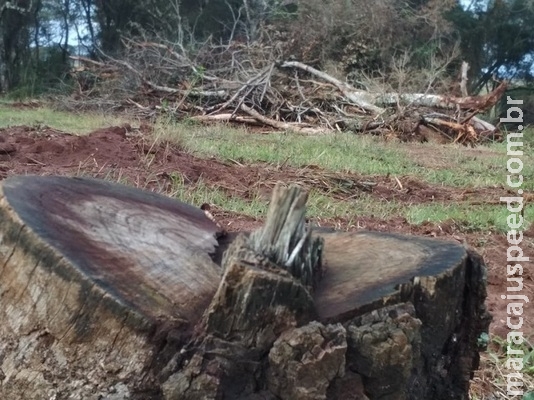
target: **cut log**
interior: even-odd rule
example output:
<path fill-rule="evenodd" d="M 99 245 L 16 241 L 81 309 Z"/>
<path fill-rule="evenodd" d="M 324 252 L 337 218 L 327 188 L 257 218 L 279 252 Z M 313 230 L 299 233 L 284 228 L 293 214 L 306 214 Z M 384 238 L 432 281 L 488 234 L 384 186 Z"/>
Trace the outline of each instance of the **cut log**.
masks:
<path fill-rule="evenodd" d="M 470 378 L 478 362 L 478 338 L 488 330 L 489 318 L 485 308 L 485 267 L 481 258 L 458 244 L 416 237 L 366 232 L 355 233 L 312 231 L 304 224 L 305 196 L 298 188 L 277 189 L 263 230 L 251 234 L 241 233 L 232 241 L 201 210 L 156 194 L 87 178 L 12 177 L 2 183 L 0 194 L 0 356 L 0 398 L 27 399 L 255 399 L 466 399 Z M 313 271 L 311 277 L 298 271 Z"/>

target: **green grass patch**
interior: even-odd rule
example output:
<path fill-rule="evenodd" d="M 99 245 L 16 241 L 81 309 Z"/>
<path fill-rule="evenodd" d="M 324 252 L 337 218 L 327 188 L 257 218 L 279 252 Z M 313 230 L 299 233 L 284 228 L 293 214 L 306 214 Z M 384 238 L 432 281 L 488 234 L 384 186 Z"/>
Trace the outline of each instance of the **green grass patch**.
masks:
<path fill-rule="evenodd" d="M 408 221 L 413 224 L 420 224 L 424 222 L 440 223 L 446 221 L 453 221 L 463 231 L 490 231 L 504 233 L 508 231 L 507 220 L 509 213 L 504 203 L 501 205 L 482 205 L 456 204 L 431 203 L 417 205 L 406 208 L 403 212 Z M 534 220 L 534 208 L 528 206 L 525 210 L 524 218 L 527 223 Z"/>
<path fill-rule="evenodd" d="M 200 207 L 204 203 L 212 204 L 222 208 L 228 211 L 244 214 L 254 217 L 262 217 L 267 209 L 266 202 L 258 198 L 254 198 L 250 200 L 243 199 L 236 196 L 229 196 L 225 191 L 212 186 L 208 186 L 204 182 L 199 181 L 193 185 L 189 184 L 185 184 L 183 177 L 179 174 L 171 174 L 172 183 L 169 195 L 183 202 Z"/>
<path fill-rule="evenodd" d="M 5 102 L 0 102 L 0 128 L 12 126 L 36 126 L 43 125 L 66 132 L 76 134 L 85 134 L 98 129 L 113 126 L 120 125 L 126 122 L 125 118 L 102 114 L 89 114 L 85 113 L 79 114 L 57 111 L 46 107 L 34 108 L 16 108 Z"/>
<path fill-rule="evenodd" d="M 381 220 L 387 220 L 393 217 L 405 217 L 411 224 L 418 225 L 425 222 L 429 222 L 438 224 L 446 221 L 453 222 L 463 232 L 479 231 L 504 233 L 508 231 L 506 220 L 508 213 L 504 206 L 494 205 L 461 205 L 437 203 L 422 204 L 413 206 L 393 201 L 380 201 L 368 194 L 363 194 L 359 197 L 342 201 L 333 199 L 321 193 L 312 190 L 309 195 L 307 215 L 311 217 L 330 218 L 344 218 L 349 226 L 360 217 L 371 217 Z M 185 202 L 199 206 L 204 203 L 213 204 L 228 211 L 245 214 L 257 218 L 265 217 L 268 206 L 267 201 L 258 197 L 250 199 L 245 199 L 230 195 L 224 190 L 208 185 L 201 181 L 193 185 L 185 184 L 180 175 L 176 174 L 172 177 L 173 181 L 171 196 Z M 531 222 L 534 218 L 534 209 L 527 208 L 525 214 L 525 220 Z"/>
<path fill-rule="evenodd" d="M 351 223 L 359 217 L 373 217 L 379 219 L 388 219 L 393 216 L 402 213 L 403 204 L 392 201 L 378 201 L 370 195 L 364 194 L 356 198 L 345 200 L 335 200 L 318 192 L 310 191 L 309 198 L 307 204 L 307 215 L 311 217 L 332 218 L 340 217 L 346 219 Z"/>
<path fill-rule="evenodd" d="M 506 185 L 507 165 L 506 144 L 498 143 L 470 148 L 454 144 L 444 145 L 409 143 L 399 144 L 399 150 L 411 158 L 416 165 L 414 176 L 433 184 L 457 187 L 472 187 L 501 186 Z M 525 161 L 524 166 L 526 174 L 534 173 L 534 160 L 529 154 L 525 153 Z M 532 181 L 527 183 L 532 186 Z"/>
<path fill-rule="evenodd" d="M 292 133 L 253 134 L 241 129 L 232 128 L 222 125 L 207 127 L 191 123 L 181 123 L 175 124 L 161 119 L 156 125 L 156 134 L 159 139 L 168 140 L 180 143 L 186 149 L 196 154 L 207 156 L 215 156 L 225 159 L 230 159 L 242 162 L 264 162 L 282 165 L 300 166 L 309 165 L 316 165 L 326 169 L 337 171 L 357 171 L 363 174 L 375 175 L 392 173 L 406 169 L 411 164 L 395 148 L 380 140 L 367 135 L 361 136 L 345 133 L 333 135 L 315 136 L 304 136 Z"/>
<path fill-rule="evenodd" d="M 209 203 L 228 211 L 245 214 L 257 218 L 265 217 L 268 207 L 268 202 L 259 196 L 251 199 L 244 199 L 230 194 L 214 185 L 200 181 L 193 184 L 187 184 L 179 173 L 171 174 L 172 186 L 167 194 L 184 202 L 198 206 L 204 203 Z M 359 216 L 375 217 L 381 219 L 385 219 L 402 210 L 402 205 L 394 202 L 390 202 L 373 200 L 370 195 L 364 194 L 359 198 L 343 201 L 336 200 L 315 191 L 310 191 L 307 205 L 307 215 L 311 217 L 332 218 L 338 217 L 355 220 Z"/>
<path fill-rule="evenodd" d="M 320 136 L 305 136 L 288 133 L 255 134 L 222 125 L 207 127 L 191 123 L 174 123 L 161 119 L 156 125 L 156 138 L 177 142 L 189 151 L 202 156 L 212 156 L 244 162 L 262 162 L 299 167 L 313 164 L 331 171 L 351 171 L 366 175 L 383 175 L 410 176 L 434 184 L 457 187 L 471 187 L 502 186 L 506 185 L 506 143 L 501 143 L 472 149 L 457 145 L 442 145 L 407 143 L 393 143 L 368 135 L 356 135 L 348 133 Z M 523 156 L 525 176 L 534 176 L 534 158 L 525 151 Z M 534 190 L 534 181 L 525 179 L 524 190 Z"/>

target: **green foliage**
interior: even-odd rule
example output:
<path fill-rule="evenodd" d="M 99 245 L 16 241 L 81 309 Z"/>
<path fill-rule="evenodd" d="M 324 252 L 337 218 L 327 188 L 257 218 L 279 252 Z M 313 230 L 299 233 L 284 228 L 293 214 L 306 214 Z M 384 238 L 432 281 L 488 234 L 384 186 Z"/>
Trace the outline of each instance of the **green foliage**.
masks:
<path fill-rule="evenodd" d="M 69 86 L 68 72 L 70 65 L 66 63 L 63 56 L 63 51 L 57 46 L 47 48 L 43 48 L 39 49 L 39 58 L 30 63 L 24 65 L 19 74 L 19 82 L 17 86 L 7 94 L 7 98 L 18 100 L 39 96 L 57 90 L 60 86 L 64 90 Z"/>
<path fill-rule="evenodd" d="M 527 0 L 500 0 L 488 2 L 487 8 L 481 6 L 480 1 L 474 9 L 464 10 L 459 4 L 447 13 L 447 18 L 453 23 L 461 38 L 463 58 L 470 63 L 471 67 L 470 73 L 473 92 L 477 92 L 496 75 L 501 79 L 510 78 L 529 80 L 534 78 L 531 58 L 534 48 L 534 2 Z"/>

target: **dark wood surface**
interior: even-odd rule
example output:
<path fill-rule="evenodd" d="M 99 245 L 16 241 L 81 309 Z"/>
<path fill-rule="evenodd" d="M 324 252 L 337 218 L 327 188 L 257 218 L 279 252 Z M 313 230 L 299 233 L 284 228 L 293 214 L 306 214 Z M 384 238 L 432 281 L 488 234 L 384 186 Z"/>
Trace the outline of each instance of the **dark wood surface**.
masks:
<path fill-rule="evenodd" d="M 420 237 L 373 232 L 333 232 L 331 233 L 316 233 L 325 240 L 324 267 L 326 272 L 318 288 L 316 296 L 316 306 L 321 319 L 327 321 L 340 321 L 382 306 L 402 302 L 409 298 L 410 293 L 403 292 L 403 288 L 409 287 L 417 279 L 420 283 L 429 277 L 432 279 L 456 268 L 464 263 L 467 257 L 466 249 L 459 244 Z"/>

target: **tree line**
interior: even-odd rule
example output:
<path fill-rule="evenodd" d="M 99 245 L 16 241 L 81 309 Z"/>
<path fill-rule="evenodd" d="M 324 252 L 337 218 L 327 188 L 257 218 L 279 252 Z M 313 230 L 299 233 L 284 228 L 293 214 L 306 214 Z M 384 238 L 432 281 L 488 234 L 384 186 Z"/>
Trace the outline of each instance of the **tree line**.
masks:
<path fill-rule="evenodd" d="M 0 93 L 18 91 L 30 95 L 38 94 L 67 81 L 71 63 L 69 56 L 79 54 L 96 59 L 109 55 L 120 58 L 125 46 L 125 39 L 149 40 L 178 46 L 191 50 L 210 43 L 216 48 L 233 42 L 273 46 L 282 58 L 299 60 L 320 68 L 335 66 L 356 83 L 363 77 L 382 77 L 397 76 L 403 71 L 410 71 L 410 76 L 418 76 L 418 84 L 432 81 L 434 73 L 452 77 L 457 75 L 462 61 L 468 61 L 470 93 L 478 93 L 495 78 L 500 79 L 514 79 L 526 85 L 532 84 L 534 72 L 534 0 L 472 0 L 470 4 L 457 0 L 379 0 L 372 2 L 363 0 L 110 0 L 0 0 Z"/>

